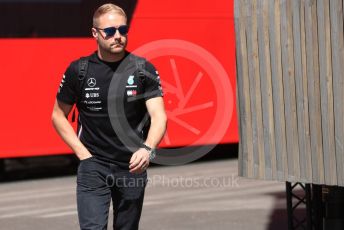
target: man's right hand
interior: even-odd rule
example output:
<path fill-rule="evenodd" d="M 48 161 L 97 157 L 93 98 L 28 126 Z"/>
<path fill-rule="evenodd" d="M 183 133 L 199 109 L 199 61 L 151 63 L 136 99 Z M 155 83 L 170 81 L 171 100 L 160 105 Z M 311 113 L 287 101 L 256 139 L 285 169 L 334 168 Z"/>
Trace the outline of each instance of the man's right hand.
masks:
<path fill-rule="evenodd" d="M 75 153 L 80 160 L 83 160 L 93 156 L 92 155 L 83 144 L 79 139 L 70 123 L 69 122 L 67 118 L 72 109 L 73 106 L 64 103 L 56 100 L 55 103 L 52 115 L 52 121 L 53 125 L 57 132 L 63 140 Z"/>

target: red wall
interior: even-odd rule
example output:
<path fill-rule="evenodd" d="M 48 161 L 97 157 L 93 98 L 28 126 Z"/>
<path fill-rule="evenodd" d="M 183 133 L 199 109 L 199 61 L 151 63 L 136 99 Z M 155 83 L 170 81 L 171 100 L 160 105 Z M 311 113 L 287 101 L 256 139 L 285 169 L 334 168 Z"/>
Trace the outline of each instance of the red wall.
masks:
<path fill-rule="evenodd" d="M 233 12 L 233 1 L 224 0 L 216 1 L 212 5 L 202 4 L 202 1 L 160 1 L 146 0 L 139 1 L 130 27 L 128 50 L 144 55 L 156 66 L 160 73 L 165 94 L 164 99 L 169 118 L 169 124 L 167 134 L 160 146 L 176 146 L 238 142 L 238 132 L 235 101 L 235 42 Z M 45 39 L 0 39 L 1 85 L 0 95 L 1 101 L 0 114 L 0 157 L 29 156 L 69 153 L 70 149 L 62 142 L 51 125 L 51 113 L 57 89 L 64 71 L 70 61 L 95 50 L 96 45 L 92 38 L 86 39 Z M 178 75 L 182 87 L 178 87 L 178 81 L 176 77 Z M 197 75 L 201 76 L 197 85 Z M 194 84 L 194 90 L 188 95 Z"/>

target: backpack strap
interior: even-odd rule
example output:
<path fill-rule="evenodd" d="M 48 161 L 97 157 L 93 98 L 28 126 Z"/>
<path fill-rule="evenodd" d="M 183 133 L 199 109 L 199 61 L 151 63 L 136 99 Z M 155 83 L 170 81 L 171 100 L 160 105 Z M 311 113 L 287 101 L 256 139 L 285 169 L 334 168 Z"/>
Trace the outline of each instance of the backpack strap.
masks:
<path fill-rule="evenodd" d="M 79 86 L 79 90 L 78 95 L 82 94 L 81 93 L 81 88 L 83 84 L 83 82 L 87 74 L 89 58 L 87 57 L 81 57 L 78 62 L 78 72 Z M 74 109 L 72 113 L 72 122 L 75 122 L 76 114 L 76 107 L 74 107 Z"/>
<path fill-rule="evenodd" d="M 146 61 L 145 59 L 137 58 L 136 57 L 135 64 L 138 71 L 140 81 L 144 84 L 145 80 L 145 71 L 146 71 L 145 69 Z"/>
<path fill-rule="evenodd" d="M 80 81 L 83 81 L 87 74 L 88 67 L 88 63 L 89 61 L 88 57 L 82 57 L 79 59 L 78 66 L 78 76 Z"/>
<path fill-rule="evenodd" d="M 145 71 L 146 63 L 146 59 L 142 58 L 132 54 L 130 54 L 129 58 L 132 63 L 135 63 L 136 70 L 138 71 L 139 79 L 143 84 L 145 80 L 145 75 L 146 69 Z"/>
<path fill-rule="evenodd" d="M 146 77 L 147 72 L 146 67 L 146 59 L 132 55 L 131 58 L 131 62 L 132 60 L 135 64 L 139 79 L 139 80 L 144 86 Z M 136 128 L 136 129 L 140 134 L 141 132 L 141 141 L 143 142 L 146 140 L 150 126 L 150 117 L 147 111 L 144 117 L 141 121 Z"/>

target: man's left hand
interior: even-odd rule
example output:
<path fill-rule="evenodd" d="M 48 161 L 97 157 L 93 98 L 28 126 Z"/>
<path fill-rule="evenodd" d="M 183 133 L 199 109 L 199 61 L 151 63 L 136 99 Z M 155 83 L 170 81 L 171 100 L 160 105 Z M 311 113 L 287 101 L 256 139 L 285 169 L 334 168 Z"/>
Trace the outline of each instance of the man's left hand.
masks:
<path fill-rule="evenodd" d="M 131 173 L 141 173 L 145 171 L 149 165 L 149 153 L 146 149 L 142 148 L 141 148 L 137 150 L 132 156 L 129 163 L 129 168 Z"/>

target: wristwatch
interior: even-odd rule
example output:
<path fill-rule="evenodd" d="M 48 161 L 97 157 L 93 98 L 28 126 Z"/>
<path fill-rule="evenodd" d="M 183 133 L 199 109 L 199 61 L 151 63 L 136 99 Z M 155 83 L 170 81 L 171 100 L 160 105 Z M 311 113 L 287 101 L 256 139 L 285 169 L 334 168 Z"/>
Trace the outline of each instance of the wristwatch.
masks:
<path fill-rule="evenodd" d="M 152 148 L 143 143 L 142 142 L 142 147 L 148 151 L 149 153 L 149 159 L 150 161 L 154 159 L 156 156 L 156 149 L 154 148 Z"/>

